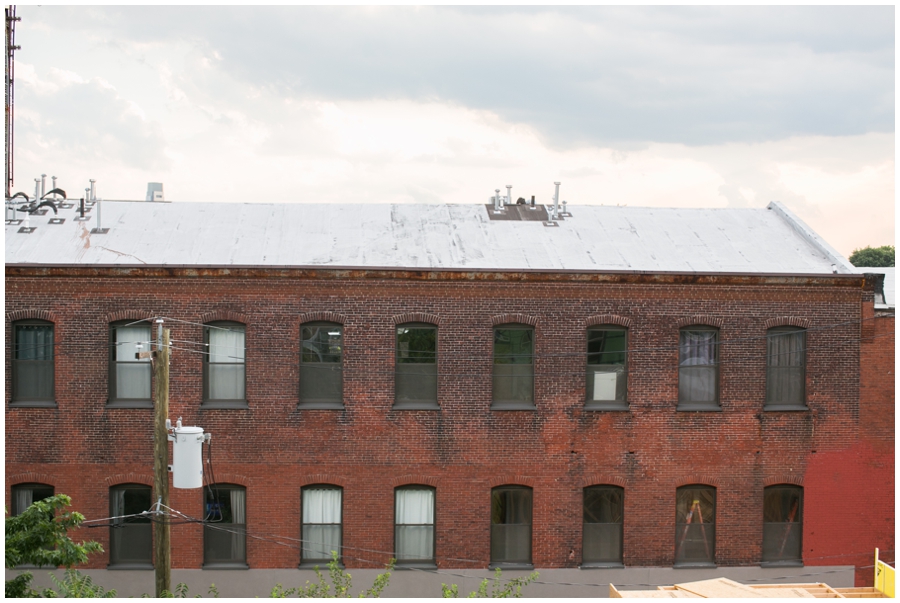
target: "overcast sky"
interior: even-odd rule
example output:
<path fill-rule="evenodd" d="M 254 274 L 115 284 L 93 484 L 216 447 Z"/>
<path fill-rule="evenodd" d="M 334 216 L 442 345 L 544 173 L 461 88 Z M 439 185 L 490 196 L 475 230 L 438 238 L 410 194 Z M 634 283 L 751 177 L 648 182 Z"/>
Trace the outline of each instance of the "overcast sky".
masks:
<path fill-rule="evenodd" d="M 548 202 L 557 179 L 574 215 L 579 204 L 688 207 L 764 207 L 771 199 L 783 202 L 845 255 L 858 246 L 894 244 L 895 7 L 757 7 L 391 8 L 93 7 L 19 6 L 16 34 L 15 189 L 32 193 L 34 177 L 56 175 L 60 186 L 77 197 L 94 177 L 101 198 L 143 200 L 149 180 L 162 182 L 171 201 L 298 202 L 485 203 L 495 189 L 513 185 L 513 194 Z"/>

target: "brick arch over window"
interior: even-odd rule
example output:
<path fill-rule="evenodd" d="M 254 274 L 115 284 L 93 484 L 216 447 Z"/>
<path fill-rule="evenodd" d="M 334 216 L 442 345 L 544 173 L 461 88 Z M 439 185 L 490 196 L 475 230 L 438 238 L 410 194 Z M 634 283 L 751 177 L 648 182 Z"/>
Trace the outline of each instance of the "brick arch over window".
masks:
<path fill-rule="evenodd" d="M 402 486 L 425 485 L 437 488 L 438 486 L 438 479 L 432 476 L 428 476 L 420 474 L 408 474 L 391 479 L 391 486 L 395 488 Z"/>
<path fill-rule="evenodd" d="M 43 320 L 55 323 L 59 322 L 58 317 L 52 311 L 37 309 L 23 309 L 19 310 L 15 310 L 7 313 L 7 321 L 12 322 L 29 319 Z"/>
<path fill-rule="evenodd" d="M 723 318 L 709 315 L 695 315 L 688 317 L 682 317 L 676 321 L 676 326 L 679 328 L 695 325 L 714 326 L 712 327 L 723 328 L 725 323 Z"/>
<path fill-rule="evenodd" d="M 326 485 L 344 488 L 345 479 L 332 474 L 324 473 L 319 473 L 300 477 L 298 482 L 301 488 L 312 485 Z"/>
<path fill-rule="evenodd" d="M 232 310 L 224 309 L 219 309 L 203 314 L 200 318 L 200 322 L 205 324 L 207 323 L 219 321 L 230 321 L 245 324 L 245 325 L 250 323 L 248 316 Z"/>
<path fill-rule="evenodd" d="M 331 322 L 345 325 L 347 321 L 347 317 L 339 313 L 328 311 L 313 311 L 315 312 L 302 313 L 298 316 L 299 322 L 302 324 L 312 322 Z"/>
<path fill-rule="evenodd" d="M 779 474 L 766 478 L 763 483 L 764 487 L 767 487 L 775 485 L 793 485 L 803 487 L 803 476 L 793 474 L 792 472 L 787 474 Z"/>
<path fill-rule="evenodd" d="M 154 480 L 152 476 L 148 474 L 130 473 L 124 474 L 117 474 L 109 476 L 105 478 L 106 486 L 111 487 L 123 484 L 138 484 L 152 487 Z"/>
<path fill-rule="evenodd" d="M 771 318 L 765 321 L 765 328 L 767 329 L 784 326 L 791 326 L 805 329 L 810 327 L 810 319 L 801 317 L 792 316 L 788 317 L 783 317 Z"/>
<path fill-rule="evenodd" d="M 394 325 L 398 325 L 406 323 L 426 323 L 440 326 L 441 322 L 441 317 L 435 314 L 420 312 L 409 312 L 393 316 L 392 319 Z"/>
<path fill-rule="evenodd" d="M 35 483 L 51 485 L 59 481 L 50 475 L 36 472 L 24 472 L 6 476 L 6 485 L 9 487 L 21 484 Z"/>
<path fill-rule="evenodd" d="M 496 326 L 506 324 L 524 324 L 536 327 L 538 323 L 538 318 L 519 313 L 506 313 L 504 314 L 496 315 L 491 317 L 492 326 Z"/>
<path fill-rule="evenodd" d="M 518 475 L 510 475 L 508 474 L 495 477 L 489 480 L 488 484 L 490 488 L 506 485 L 514 485 L 527 486 L 534 489 L 535 480 L 531 477 Z"/>
<path fill-rule="evenodd" d="M 593 473 L 584 476 L 581 481 L 581 487 L 599 486 L 608 485 L 618 486 L 623 488 L 627 487 L 627 482 L 622 476 L 616 476 L 604 473 Z"/>
<path fill-rule="evenodd" d="M 117 310 L 106 314 L 104 318 L 104 322 L 111 323 L 126 320 L 150 320 L 156 317 L 151 312 L 142 310 L 125 309 L 123 310 Z"/>
<path fill-rule="evenodd" d="M 720 479 L 711 475 L 699 474 L 689 474 L 676 481 L 676 488 L 692 485 L 700 485 L 713 487 L 718 489 L 720 485 Z"/>
<path fill-rule="evenodd" d="M 227 484 L 239 485 L 248 488 L 252 481 L 247 477 L 242 475 L 230 473 L 221 473 L 216 475 L 216 484 L 226 485 Z"/>
<path fill-rule="evenodd" d="M 601 315 L 593 315 L 586 318 L 584 326 L 589 327 L 601 325 L 616 325 L 628 328 L 632 327 L 633 322 L 630 318 L 617 315 L 607 314 Z"/>

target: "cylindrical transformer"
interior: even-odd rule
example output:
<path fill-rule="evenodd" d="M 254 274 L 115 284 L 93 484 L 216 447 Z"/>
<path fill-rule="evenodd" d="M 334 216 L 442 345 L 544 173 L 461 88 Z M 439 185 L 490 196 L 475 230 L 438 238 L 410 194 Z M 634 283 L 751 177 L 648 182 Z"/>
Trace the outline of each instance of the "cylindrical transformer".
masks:
<path fill-rule="evenodd" d="M 173 477 L 173 484 L 175 488 L 189 489 L 203 487 L 202 446 L 204 439 L 204 433 L 201 427 L 186 426 L 174 428 L 173 461 L 172 469 Z"/>

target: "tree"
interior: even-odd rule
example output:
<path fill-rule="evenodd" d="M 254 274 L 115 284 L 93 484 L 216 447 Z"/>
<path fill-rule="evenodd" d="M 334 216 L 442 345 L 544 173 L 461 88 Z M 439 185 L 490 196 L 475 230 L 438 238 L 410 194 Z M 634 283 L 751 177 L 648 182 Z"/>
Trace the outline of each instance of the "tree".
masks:
<path fill-rule="evenodd" d="M 343 598 L 351 596 L 352 580 L 351 575 L 339 567 L 337 552 L 332 551 L 332 559 L 328 564 L 329 574 L 332 584 L 327 584 L 317 565 L 313 568 L 317 577 L 317 582 L 311 584 L 308 580 L 304 586 L 286 589 L 279 583 L 271 590 L 270 598 L 287 598 L 295 595 L 300 598 Z M 396 559 L 391 559 L 384 573 L 377 575 L 371 588 L 359 593 L 359 598 L 379 598 L 383 590 L 388 584 Z"/>
<path fill-rule="evenodd" d="M 468 598 L 522 598 L 522 588 L 535 581 L 539 576 L 539 572 L 533 572 L 528 576 L 509 579 L 504 581 L 501 568 L 496 568 L 492 587 L 490 591 L 488 590 L 489 580 L 486 578 L 482 580 L 477 591 L 473 591 L 469 593 Z M 459 590 L 456 584 L 448 585 L 442 582 L 442 598 L 455 598 L 459 597 Z"/>
<path fill-rule="evenodd" d="M 80 525 L 85 518 L 78 512 L 64 510 L 72 504 L 69 496 L 58 494 L 35 502 L 22 513 L 16 516 L 6 517 L 5 528 L 6 569 L 11 569 L 24 564 L 67 568 L 87 562 L 89 554 L 103 551 L 99 543 L 91 541 L 76 543 L 68 537 L 67 531 Z M 31 587 L 32 573 L 26 572 L 5 582 L 5 594 L 7 598 L 15 597 L 56 596 L 49 588 L 40 594 Z"/>
<path fill-rule="evenodd" d="M 861 249 L 855 249 L 849 258 L 850 263 L 857 267 L 895 267 L 895 247 L 890 245 L 873 248 L 868 246 Z"/>

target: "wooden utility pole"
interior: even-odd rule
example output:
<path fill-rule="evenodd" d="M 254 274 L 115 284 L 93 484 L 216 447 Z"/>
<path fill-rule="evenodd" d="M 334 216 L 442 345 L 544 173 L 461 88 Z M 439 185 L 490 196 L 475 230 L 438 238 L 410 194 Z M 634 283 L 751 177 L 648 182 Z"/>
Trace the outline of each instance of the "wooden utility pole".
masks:
<path fill-rule="evenodd" d="M 163 330 L 162 321 L 158 319 L 157 349 L 153 354 L 153 373 L 155 389 L 155 438 L 154 461 L 154 490 L 158 500 L 166 509 L 169 505 L 168 436 L 166 422 L 168 415 L 169 367 L 170 329 Z M 156 597 L 161 598 L 165 590 L 171 593 L 171 569 L 170 528 L 167 516 L 160 516 L 162 520 L 156 523 L 155 561 Z"/>

